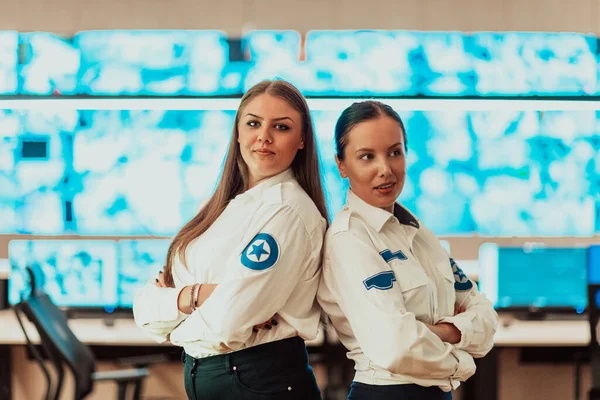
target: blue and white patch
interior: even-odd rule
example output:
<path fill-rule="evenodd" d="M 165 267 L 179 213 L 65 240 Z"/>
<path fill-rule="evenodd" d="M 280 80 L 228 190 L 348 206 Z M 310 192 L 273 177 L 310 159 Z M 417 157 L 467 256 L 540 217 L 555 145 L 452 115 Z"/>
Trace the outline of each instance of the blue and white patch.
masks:
<path fill-rule="evenodd" d="M 378 273 L 364 280 L 363 283 L 368 291 L 373 288 L 380 290 L 388 290 L 392 288 L 393 284 L 396 280 L 394 272 L 391 269 L 390 271 L 386 271 Z"/>
<path fill-rule="evenodd" d="M 387 249 L 380 252 L 380 255 L 383 257 L 384 261 L 388 262 L 388 263 L 392 260 L 396 258 L 400 260 L 400 261 L 407 260 L 407 258 L 404 253 L 400 250 L 397 251 L 393 253 L 388 249 Z"/>
<path fill-rule="evenodd" d="M 450 262 L 454 276 L 455 280 L 454 286 L 456 291 L 466 291 L 470 290 L 473 286 L 472 282 L 464 273 L 452 258 L 449 258 Z"/>
<path fill-rule="evenodd" d="M 241 255 L 241 263 L 246 267 L 252 270 L 260 271 L 268 269 L 272 267 L 277 263 L 280 253 L 278 244 L 274 238 L 269 233 L 259 233 L 254 237 L 250 243 L 244 250 Z"/>

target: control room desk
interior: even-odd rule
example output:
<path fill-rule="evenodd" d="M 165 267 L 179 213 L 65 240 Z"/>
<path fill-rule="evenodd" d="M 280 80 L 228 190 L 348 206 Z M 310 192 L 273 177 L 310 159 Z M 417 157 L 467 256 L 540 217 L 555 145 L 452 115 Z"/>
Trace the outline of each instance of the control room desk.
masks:
<path fill-rule="evenodd" d="M 486 357 L 478 361 L 478 371 L 474 378 L 469 380 L 464 387 L 464 400 L 477 399 L 496 400 L 498 385 L 498 354 L 503 347 L 564 347 L 583 348 L 589 345 L 590 337 L 589 324 L 587 320 L 560 321 L 528 321 L 518 320 L 502 315 L 495 339 L 495 349 Z M 145 335 L 135 324 L 132 319 L 120 318 L 112 320 L 112 325 L 106 324 L 104 319 L 70 319 L 69 325 L 77 337 L 86 344 L 94 346 L 170 346 L 169 344 L 161 345 Z M 1 310 L 0 315 L 0 398 L 5 399 L 11 391 L 11 350 L 14 345 L 26 345 L 25 338 L 12 310 Z M 28 321 L 24 320 L 29 336 L 34 343 L 40 342 L 36 331 Z M 309 346 L 318 346 L 323 339 L 322 337 L 306 344 Z"/>

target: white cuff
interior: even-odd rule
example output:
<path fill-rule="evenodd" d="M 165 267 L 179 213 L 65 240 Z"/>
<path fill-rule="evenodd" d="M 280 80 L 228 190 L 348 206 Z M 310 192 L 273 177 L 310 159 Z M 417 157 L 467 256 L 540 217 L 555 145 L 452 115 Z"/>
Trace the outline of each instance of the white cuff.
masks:
<path fill-rule="evenodd" d="M 183 288 L 159 288 L 155 286 L 148 286 L 139 292 L 134 303 L 135 307 L 134 312 L 135 318 L 138 325 L 142 326 L 158 322 L 168 322 L 177 320 L 186 314 L 180 312 L 178 308 L 178 297 Z"/>
<path fill-rule="evenodd" d="M 473 332 L 473 323 L 472 325 L 473 316 L 466 313 L 462 313 L 455 316 L 442 318 L 440 321 L 442 323 L 448 323 L 452 324 L 460 331 L 461 335 L 461 340 L 453 346 L 459 349 L 463 349 L 470 345 L 472 340 Z"/>
<path fill-rule="evenodd" d="M 476 369 L 475 363 L 473 357 L 465 351 L 457 349 L 453 349 L 452 353 L 458 361 L 458 366 L 452 377 L 453 380 L 461 381 L 465 381 L 475 373 Z"/>

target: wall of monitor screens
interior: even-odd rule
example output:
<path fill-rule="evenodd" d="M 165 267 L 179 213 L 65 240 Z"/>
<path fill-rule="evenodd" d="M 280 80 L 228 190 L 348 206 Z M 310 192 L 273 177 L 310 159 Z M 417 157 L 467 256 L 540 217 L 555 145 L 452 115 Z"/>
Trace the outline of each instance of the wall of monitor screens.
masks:
<path fill-rule="evenodd" d="M 169 244 L 169 239 L 93 240 L 72 240 L 49 239 L 45 240 L 12 240 L 9 244 L 11 271 L 9 283 L 9 304 L 16 304 L 29 290 L 25 266 L 36 265 L 44 275 L 44 289 L 58 305 L 65 307 L 103 309 L 110 312 L 120 309 L 131 309 L 136 291 L 155 278 L 164 265 Z M 585 247 L 548 247 L 537 245 L 528 245 L 517 247 L 503 247 L 493 243 L 486 243 L 480 247 L 478 283 L 480 289 L 498 310 L 582 312 L 587 308 L 587 283 L 600 283 L 600 245 Z"/>
<path fill-rule="evenodd" d="M 473 96 L 482 100 L 498 96 L 578 99 L 600 95 L 597 37 L 567 33 L 487 32 L 311 31 L 304 37 L 293 31 L 254 31 L 235 39 L 217 31 L 89 31 L 67 38 L 44 32 L 24 33 L 0 31 L 0 235 L 79 235 L 81 240 L 13 240 L 8 251 L 12 267 L 9 301 L 16 303 L 27 286 L 22 267 L 35 262 L 47 276 L 46 289 L 57 303 L 68 307 L 130 308 L 135 291 L 163 267 L 168 239 L 92 240 L 87 236 L 170 237 L 189 219 L 214 188 L 231 134 L 234 114 L 230 108 L 162 109 L 142 110 L 104 104 L 101 110 L 74 105 L 80 97 L 134 98 L 191 96 L 208 98 L 238 97 L 261 78 L 285 78 L 322 103 L 313 114 L 329 211 L 333 215 L 343 206 L 347 184 L 339 178 L 334 160 L 333 127 L 343 107 L 335 101 L 348 96 L 430 98 Z M 483 111 L 467 107 L 416 110 L 398 109 L 406 127 L 409 145 L 407 181 L 400 200 L 438 235 L 495 237 L 568 236 L 586 237 L 600 234 L 600 115 L 592 106 L 577 110 L 562 103 L 552 110 L 501 106 Z M 531 307 L 581 309 L 586 307 L 585 282 L 600 281 L 600 250 L 579 248 L 561 249 L 502 248 L 484 244 L 480 257 L 481 287 L 500 310 Z M 73 96 L 71 104 L 27 108 L 19 105 L 21 100 L 41 98 Z"/>
<path fill-rule="evenodd" d="M 0 234 L 158 235 L 171 237 L 195 212 L 199 204 L 209 196 L 216 183 L 231 134 L 234 111 L 118 110 L 62 110 L 53 108 L 49 110 L 0 110 Z M 399 111 L 406 125 L 409 145 L 407 181 L 400 200 L 420 217 L 437 235 L 519 236 L 590 236 L 600 231 L 600 140 L 597 111 Z M 340 179 L 334 160 L 333 128 L 341 110 L 313 111 L 322 165 L 322 176 L 328 195 L 328 205 L 332 216 L 340 210 L 345 200 L 346 183 Z"/>
<path fill-rule="evenodd" d="M 215 96 L 238 95 L 261 79 L 276 76 L 292 81 L 307 95 L 322 96 L 589 96 L 599 94 L 597 37 L 574 33 L 518 32 L 479 32 L 351 31 L 312 30 L 303 37 L 296 31 L 251 31 L 240 37 L 229 37 L 221 31 L 118 31 L 85 31 L 67 38 L 44 32 L 21 33 L 0 30 L 0 94 L 124 96 Z"/>

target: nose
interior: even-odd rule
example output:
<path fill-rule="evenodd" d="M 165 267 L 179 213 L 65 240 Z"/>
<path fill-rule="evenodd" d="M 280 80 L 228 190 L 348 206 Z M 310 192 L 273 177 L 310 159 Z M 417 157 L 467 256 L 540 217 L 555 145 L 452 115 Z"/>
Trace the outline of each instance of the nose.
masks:
<path fill-rule="evenodd" d="M 392 171 L 389 162 L 386 160 L 381 160 L 378 167 L 380 177 L 386 177 L 391 176 Z"/>
<path fill-rule="evenodd" d="M 272 143 L 273 140 L 271 132 L 269 127 L 268 126 L 264 126 L 258 133 L 257 140 L 262 143 Z"/>

